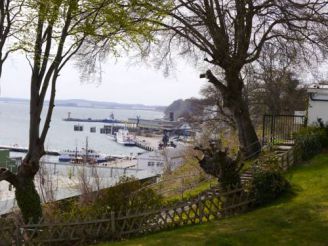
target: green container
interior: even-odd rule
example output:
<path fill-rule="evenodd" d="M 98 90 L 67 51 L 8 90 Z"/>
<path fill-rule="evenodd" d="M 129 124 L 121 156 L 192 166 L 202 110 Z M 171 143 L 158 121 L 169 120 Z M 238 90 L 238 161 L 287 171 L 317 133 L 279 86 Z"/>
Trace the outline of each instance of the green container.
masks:
<path fill-rule="evenodd" d="M 1 164 L 2 163 L 8 160 L 9 158 L 9 150 L 0 150 L 0 166 Z"/>
<path fill-rule="evenodd" d="M 17 173 L 18 165 L 16 161 L 10 159 L 9 154 L 9 150 L 0 150 L 0 168 L 6 168 L 10 170 L 11 172 L 16 173 Z"/>

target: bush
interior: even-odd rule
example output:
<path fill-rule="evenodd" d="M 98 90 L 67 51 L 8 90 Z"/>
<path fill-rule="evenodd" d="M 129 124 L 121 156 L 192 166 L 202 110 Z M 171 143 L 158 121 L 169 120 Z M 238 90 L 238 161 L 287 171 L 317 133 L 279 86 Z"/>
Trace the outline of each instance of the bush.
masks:
<path fill-rule="evenodd" d="M 279 172 L 281 171 L 280 160 L 278 156 L 275 152 L 266 152 L 268 153 L 264 153 L 260 156 L 257 159 L 253 164 L 253 166 L 252 168 L 254 173 L 270 171 L 275 171 Z"/>
<path fill-rule="evenodd" d="M 327 147 L 328 145 L 328 128 L 326 127 L 307 127 L 298 132 L 295 137 L 295 143 L 297 147 L 301 150 L 301 157 L 303 160 L 307 160 L 311 158 L 317 154 L 321 152 L 322 148 Z"/>
<path fill-rule="evenodd" d="M 285 179 L 281 172 L 276 170 L 267 170 L 265 171 L 259 171 L 255 173 L 254 178 L 252 184 L 252 190 L 255 196 L 256 202 L 259 205 L 266 204 L 274 200 L 282 194 L 287 191 L 290 190 L 290 186 L 289 182 Z"/>
<path fill-rule="evenodd" d="M 122 177 L 118 183 L 113 187 L 109 189 L 103 191 L 98 198 L 94 203 L 94 209 L 99 210 L 103 213 L 109 213 L 112 211 L 125 210 L 129 209 L 134 210 L 149 208 L 160 206 L 162 201 L 162 197 L 155 193 L 152 189 L 146 188 L 144 186 L 140 181 L 133 178 Z"/>
<path fill-rule="evenodd" d="M 68 199 L 50 204 L 46 205 L 46 216 L 48 220 L 56 218 L 66 220 L 70 220 L 70 218 L 89 219 L 96 219 L 104 216 L 108 217 L 113 211 L 117 212 L 121 209 L 122 214 L 128 210 L 140 210 L 158 207 L 162 204 L 162 197 L 157 194 L 152 190 L 145 187 L 145 184 L 133 178 L 121 177 L 119 182 L 113 187 L 99 191 L 97 195 L 94 199 L 87 202 L 82 202 L 78 199 Z"/>

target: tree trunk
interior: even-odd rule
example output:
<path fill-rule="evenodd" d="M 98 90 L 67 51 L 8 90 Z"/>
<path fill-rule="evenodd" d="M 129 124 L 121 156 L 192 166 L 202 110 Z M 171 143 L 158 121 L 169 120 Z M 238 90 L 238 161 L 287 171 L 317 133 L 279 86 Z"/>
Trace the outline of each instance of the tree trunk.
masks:
<path fill-rule="evenodd" d="M 24 177 L 18 176 L 18 180 L 19 180 L 18 184 L 16 187 L 15 194 L 17 202 L 22 214 L 24 222 L 27 223 L 31 222 L 34 223 L 38 223 L 40 219 L 41 217 L 42 219 L 42 210 L 40 197 L 35 187 L 34 182 L 34 178 L 28 177 Z"/>
<path fill-rule="evenodd" d="M 247 103 L 244 99 L 243 94 L 243 81 L 240 77 L 240 67 L 230 66 L 226 71 L 226 85 L 221 81 L 209 70 L 204 74 L 199 75 L 202 78 L 206 78 L 221 92 L 223 100 L 223 107 L 228 108 L 232 114 L 235 122 L 238 133 L 240 148 L 245 158 L 255 157 L 259 154 L 261 150 L 261 146 L 259 141 L 254 127 L 251 120 Z"/>
<path fill-rule="evenodd" d="M 234 72 L 229 71 L 226 75 L 227 89 L 223 92 L 224 106 L 228 108 L 231 112 L 235 121 L 238 133 L 238 137 L 241 149 L 247 159 L 253 157 L 257 156 L 261 150 L 261 146 L 256 133 L 255 129 L 251 120 L 247 102 L 243 99 L 243 81 L 239 76 L 239 72 L 234 71 Z"/>
<path fill-rule="evenodd" d="M 241 148 L 244 154 L 246 159 L 257 156 L 260 152 L 261 150 L 261 146 L 259 141 L 255 130 L 251 120 L 248 108 L 243 99 L 244 98 L 235 98 L 235 102 L 239 104 L 232 108 L 232 110 L 238 133 L 238 136 Z"/>
<path fill-rule="evenodd" d="M 41 152 L 35 152 L 33 153 L 29 152 L 24 159 L 21 166 L 19 168 L 17 175 L 17 182 L 14 187 L 16 188 L 15 192 L 17 203 L 22 213 L 23 218 L 25 223 L 31 222 L 36 223 L 39 221 L 42 216 L 42 211 L 41 202 L 40 198 L 33 181 L 35 176 L 39 169 L 39 161 L 41 157 Z"/>

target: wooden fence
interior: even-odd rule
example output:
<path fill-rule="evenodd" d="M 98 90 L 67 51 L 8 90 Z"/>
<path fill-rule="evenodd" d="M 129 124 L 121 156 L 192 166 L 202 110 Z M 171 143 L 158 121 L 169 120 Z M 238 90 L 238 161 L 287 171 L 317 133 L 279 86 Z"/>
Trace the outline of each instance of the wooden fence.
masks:
<path fill-rule="evenodd" d="M 0 244 L 7 245 L 79 245 L 102 240 L 116 240 L 146 233 L 169 229 L 185 225 L 200 224 L 215 219 L 222 218 L 245 211 L 255 200 L 241 188 L 230 190 L 224 193 L 219 192 L 218 188 L 211 188 L 197 197 L 165 207 L 159 208 L 121 211 L 119 212 L 113 212 L 100 219 L 94 220 L 80 220 L 62 222 L 58 221 L 49 223 L 41 221 L 36 224 L 29 223 L 28 225 L 11 223 L 7 223 L 5 227 L 1 227 L 0 234 Z"/>
<path fill-rule="evenodd" d="M 12 221 L 4 220 L 0 220 L 0 246 L 15 245 L 79 245 L 102 240 L 117 240 L 129 237 L 152 232 L 169 229 L 185 225 L 200 224 L 214 219 L 218 219 L 240 213 L 246 210 L 252 205 L 255 200 L 246 192 L 242 188 L 232 189 L 223 193 L 218 190 L 218 188 L 213 187 L 203 192 L 196 197 L 161 208 L 151 208 L 113 212 L 101 218 L 95 219 L 73 219 L 64 221 L 40 222 L 36 224 L 30 223 L 26 225 Z M 297 163 L 300 159 L 300 150 L 294 146 L 293 148 L 283 151 L 277 151 L 279 165 L 285 170 Z"/>
<path fill-rule="evenodd" d="M 288 170 L 288 169 L 301 161 L 301 151 L 298 146 L 293 146 L 293 147 L 285 151 L 283 151 L 279 154 L 277 154 L 278 156 L 278 161 L 280 166 L 284 171 Z"/>

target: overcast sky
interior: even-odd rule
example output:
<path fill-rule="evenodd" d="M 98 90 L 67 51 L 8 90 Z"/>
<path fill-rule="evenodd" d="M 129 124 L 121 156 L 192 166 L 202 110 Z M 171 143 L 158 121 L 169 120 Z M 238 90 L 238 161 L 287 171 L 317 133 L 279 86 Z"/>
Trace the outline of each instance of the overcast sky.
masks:
<path fill-rule="evenodd" d="M 59 77 L 57 89 L 57 99 L 83 99 L 124 103 L 139 103 L 149 105 L 168 105 L 174 100 L 182 98 L 199 97 L 199 91 L 206 82 L 198 77 L 200 72 L 186 62 L 180 62 L 176 69 L 176 72 L 168 77 L 163 76 L 163 72 L 147 66 L 143 64 L 135 65 L 129 65 L 126 61 L 120 60 L 116 61 L 113 59 L 107 61 L 102 67 L 103 71 L 101 83 L 81 83 L 80 79 L 79 72 L 72 64 L 68 64 Z M 5 64 L 1 81 L 1 97 L 29 98 L 29 86 L 31 71 L 25 57 L 15 54 L 10 57 Z"/>

